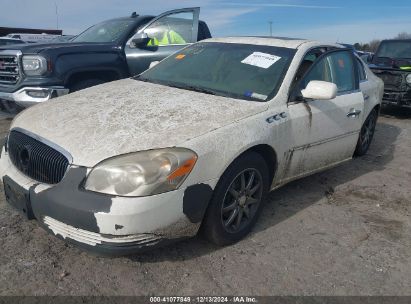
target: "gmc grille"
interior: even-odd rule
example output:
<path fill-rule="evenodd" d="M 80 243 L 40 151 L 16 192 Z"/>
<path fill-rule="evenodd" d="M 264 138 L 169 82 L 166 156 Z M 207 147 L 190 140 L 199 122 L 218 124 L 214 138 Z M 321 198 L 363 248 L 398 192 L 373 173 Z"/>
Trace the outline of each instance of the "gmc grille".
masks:
<path fill-rule="evenodd" d="M 16 55 L 6 55 L 0 54 L 0 84 L 10 85 L 14 85 L 15 84 L 19 81 L 20 77 L 20 73 L 18 60 L 18 56 Z"/>
<path fill-rule="evenodd" d="M 64 176 L 69 166 L 69 161 L 62 153 L 43 143 L 21 132 L 13 130 L 9 135 L 7 145 L 7 149 L 12 163 L 17 169 L 27 176 L 41 183 L 56 184 L 60 182 Z"/>

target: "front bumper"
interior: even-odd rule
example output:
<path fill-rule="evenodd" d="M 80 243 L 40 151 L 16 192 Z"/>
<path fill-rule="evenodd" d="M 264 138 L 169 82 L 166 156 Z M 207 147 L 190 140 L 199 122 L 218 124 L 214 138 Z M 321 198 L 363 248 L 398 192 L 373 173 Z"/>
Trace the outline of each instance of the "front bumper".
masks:
<path fill-rule="evenodd" d="M 394 104 L 400 106 L 411 107 L 411 89 L 410 91 L 402 92 L 391 91 L 385 90 L 384 93 L 382 102 L 385 104 Z"/>
<path fill-rule="evenodd" d="M 187 188 L 148 197 L 116 197 L 82 190 L 81 186 L 88 172 L 88 168 L 72 166 L 59 184 L 55 185 L 40 184 L 26 176 L 16 169 L 3 149 L 0 161 L 0 177 L 6 188 L 14 184 L 23 191 L 30 205 L 27 209 L 40 224 L 45 229 L 59 238 L 75 244 L 84 249 L 107 255 L 122 255 L 142 251 L 166 244 L 176 240 L 196 235 L 200 226 L 202 218 L 194 221 L 185 213 L 186 206 Z M 196 206 L 206 206 L 210 197 L 205 198 L 199 197 L 195 202 Z M 13 204 L 17 209 L 23 209 Z M 205 208 L 201 212 L 204 216 Z"/>
<path fill-rule="evenodd" d="M 18 105 L 26 108 L 48 100 L 57 97 L 65 95 L 69 93 L 69 89 L 63 87 L 59 87 L 55 86 L 56 87 L 24 87 L 14 92 L 0 92 L 0 99 L 9 101 L 14 102 Z"/>

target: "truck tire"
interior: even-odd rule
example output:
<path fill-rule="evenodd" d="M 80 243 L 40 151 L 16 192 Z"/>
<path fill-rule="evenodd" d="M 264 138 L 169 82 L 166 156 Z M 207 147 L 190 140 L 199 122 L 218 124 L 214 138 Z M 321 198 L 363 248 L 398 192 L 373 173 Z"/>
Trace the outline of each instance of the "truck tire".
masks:
<path fill-rule="evenodd" d="M 1 106 L 4 111 L 10 114 L 16 114 L 24 110 L 24 108 L 18 105 L 14 102 L 5 100 L 1 100 Z"/>
<path fill-rule="evenodd" d="M 74 83 L 70 88 L 70 93 L 78 91 L 91 87 L 96 86 L 100 84 L 105 83 L 105 81 L 100 79 L 86 79 Z"/>
<path fill-rule="evenodd" d="M 222 246 L 234 243 L 245 237 L 249 233 L 256 222 L 260 214 L 265 196 L 268 192 L 269 184 L 269 174 L 267 165 L 264 159 L 258 153 L 250 152 L 240 157 L 230 165 L 220 179 L 215 189 L 202 224 L 201 233 L 210 241 L 215 244 Z"/>

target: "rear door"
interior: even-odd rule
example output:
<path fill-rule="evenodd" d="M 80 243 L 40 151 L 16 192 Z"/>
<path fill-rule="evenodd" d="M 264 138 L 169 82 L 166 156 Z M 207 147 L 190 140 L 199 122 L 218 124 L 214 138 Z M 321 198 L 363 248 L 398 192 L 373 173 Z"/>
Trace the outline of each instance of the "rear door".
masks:
<path fill-rule="evenodd" d="M 289 152 L 288 159 L 290 159 L 289 167 L 284 174 L 283 181 L 311 173 L 320 169 L 342 161 L 351 158 L 354 152 L 361 126 L 364 104 L 363 94 L 359 89 L 359 82 L 356 63 L 353 54 L 347 50 L 339 50 L 330 52 L 320 57 L 311 67 L 297 86 L 296 90 L 304 89 L 311 80 L 320 80 L 336 83 L 338 90 L 337 97 L 331 100 L 315 100 L 293 101 L 289 103 L 290 128 L 293 140 L 293 147 Z"/>
<path fill-rule="evenodd" d="M 142 28 L 138 30 L 136 34 L 146 33 L 150 40 L 146 46 L 138 47 L 133 46 L 131 42 L 134 38 L 134 36 L 126 43 L 125 52 L 130 74 L 135 75 L 139 74 L 147 69 L 152 61 L 160 61 L 166 57 L 176 52 L 186 46 L 197 41 L 200 8 L 189 8 L 183 9 L 175 10 L 164 13 L 155 18 Z"/>
<path fill-rule="evenodd" d="M 369 79 L 368 74 L 372 72 L 364 67 L 365 65 L 362 60 L 356 57 L 357 67 L 358 65 L 358 71 L 360 83 L 360 90 L 362 91 L 364 99 L 364 115 L 370 112 L 375 105 L 379 103 L 379 96 L 378 83 Z M 367 117 L 363 117 L 364 119 Z"/>

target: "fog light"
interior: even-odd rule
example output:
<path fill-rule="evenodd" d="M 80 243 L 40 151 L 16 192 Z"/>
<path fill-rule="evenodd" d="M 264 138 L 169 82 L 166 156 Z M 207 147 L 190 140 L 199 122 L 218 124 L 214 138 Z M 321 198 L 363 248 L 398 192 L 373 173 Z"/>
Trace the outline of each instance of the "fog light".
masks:
<path fill-rule="evenodd" d="M 37 98 L 45 98 L 49 96 L 49 92 L 45 90 L 33 90 L 31 91 L 27 91 L 27 93 L 30 97 Z"/>

